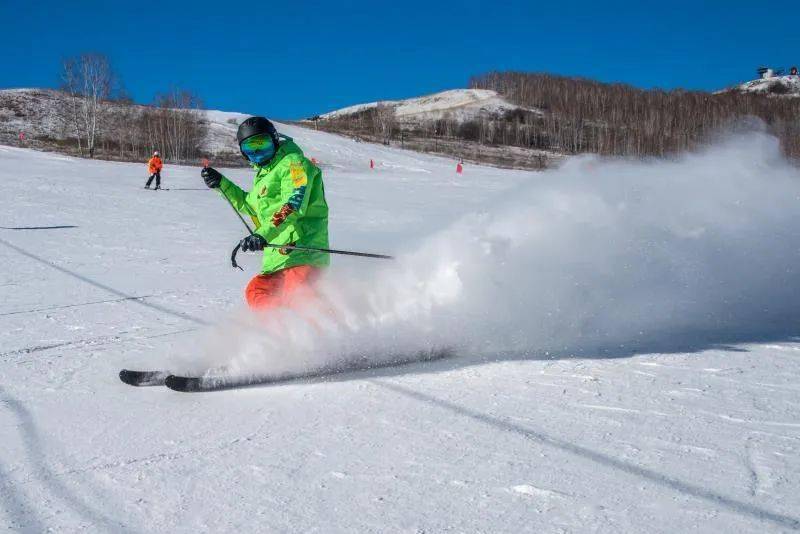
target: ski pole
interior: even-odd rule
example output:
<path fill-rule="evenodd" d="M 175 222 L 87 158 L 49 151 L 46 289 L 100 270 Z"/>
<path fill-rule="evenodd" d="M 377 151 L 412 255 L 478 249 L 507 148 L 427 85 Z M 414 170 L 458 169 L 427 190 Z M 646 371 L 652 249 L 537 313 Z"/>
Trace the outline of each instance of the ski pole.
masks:
<path fill-rule="evenodd" d="M 280 245 L 267 243 L 267 247 L 291 250 L 302 250 L 316 252 L 336 254 L 381 259 L 394 259 L 394 257 L 389 255 L 359 252 L 322 248 L 310 247 L 299 245 Z"/>
<path fill-rule="evenodd" d="M 245 227 L 250 235 L 253 235 L 253 231 L 244 219 L 228 197 L 226 193 L 220 188 L 220 192 L 232 209 L 242 223 Z M 239 243 L 232 252 L 231 257 L 231 262 L 233 267 L 238 269 L 243 270 L 236 261 L 236 256 L 242 245 Z M 204 168 L 206 168 L 210 165 L 208 159 L 204 158 L 202 163 Z"/>
<path fill-rule="evenodd" d="M 380 259 L 387 259 L 394 260 L 393 256 L 378 254 L 341 250 L 321 248 L 312 247 L 308 247 L 300 245 L 281 245 L 269 243 L 266 243 L 266 247 L 290 250 L 305 250 L 305 251 L 353 256 Z M 236 261 L 236 257 L 241 248 L 241 243 L 238 243 L 231 253 L 231 262 L 233 267 L 243 270 Z"/>
<path fill-rule="evenodd" d="M 241 221 L 247 229 L 250 235 L 254 235 L 253 231 L 235 207 L 227 196 L 224 191 L 220 190 L 223 196 Z M 238 243 L 232 252 L 231 257 L 231 263 L 234 268 L 237 268 L 243 271 L 236 261 L 236 256 L 241 247 L 241 243 Z"/>
<path fill-rule="evenodd" d="M 223 191 L 223 195 L 226 199 L 233 210 L 244 225 L 248 231 L 249 234 L 252 235 L 253 231 L 242 216 L 236 209 L 228 198 Z"/>
<path fill-rule="evenodd" d="M 221 194 L 226 200 L 234 212 L 245 227 L 250 235 L 252 235 L 253 231 L 248 224 L 235 207 L 232 202 L 228 197 L 226 193 L 220 188 L 219 189 Z M 208 168 L 210 163 L 207 158 L 203 158 L 202 163 L 204 168 Z"/>

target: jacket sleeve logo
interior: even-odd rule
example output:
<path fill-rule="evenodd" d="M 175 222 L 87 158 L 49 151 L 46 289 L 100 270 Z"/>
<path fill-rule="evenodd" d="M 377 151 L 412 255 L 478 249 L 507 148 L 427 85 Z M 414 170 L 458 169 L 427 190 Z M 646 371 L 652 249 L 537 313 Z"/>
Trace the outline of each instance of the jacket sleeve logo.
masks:
<path fill-rule="evenodd" d="M 290 176 L 293 184 L 295 188 L 298 188 L 307 185 L 307 175 L 302 163 L 296 162 L 290 164 Z"/>

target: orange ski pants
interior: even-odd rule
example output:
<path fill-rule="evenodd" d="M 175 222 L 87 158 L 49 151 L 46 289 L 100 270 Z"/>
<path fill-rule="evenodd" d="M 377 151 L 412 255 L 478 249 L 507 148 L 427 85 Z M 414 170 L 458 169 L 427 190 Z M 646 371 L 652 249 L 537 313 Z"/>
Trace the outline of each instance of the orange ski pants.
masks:
<path fill-rule="evenodd" d="M 307 265 L 301 265 L 287 268 L 270 274 L 260 274 L 253 277 L 246 287 L 245 296 L 248 306 L 253 310 L 264 310 L 272 308 L 301 304 L 317 298 L 313 286 L 321 271 L 319 268 Z"/>

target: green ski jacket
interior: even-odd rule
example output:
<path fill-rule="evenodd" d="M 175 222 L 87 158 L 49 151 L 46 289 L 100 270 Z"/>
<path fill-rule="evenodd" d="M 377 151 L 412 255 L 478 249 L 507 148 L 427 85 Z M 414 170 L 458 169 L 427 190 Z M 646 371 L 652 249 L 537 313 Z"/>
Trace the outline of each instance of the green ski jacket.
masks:
<path fill-rule="evenodd" d="M 238 211 L 251 217 L 256 225 L 255 233 L 261 235 L 268 243 L 284 245 L 293 244 L 318 248 L 329 248 L 328 237 L 328 208 L 325 198 L 321 171 L 305 157 L 302 151 L 291 138 L 283 137 L 276 156 L 265 166 L 252 165 L 256 171 L 252 191 L 246 192 L 226 177 L 221 180 L 220 191 Z M 298 265 L 327 266 L 330 262 L 329 253 L 298 250 L 285 250 L 268 247 L 263 251 L 262 274 L 268 274 Z M 288 213 L 284 220 L 279 220 Z"/>

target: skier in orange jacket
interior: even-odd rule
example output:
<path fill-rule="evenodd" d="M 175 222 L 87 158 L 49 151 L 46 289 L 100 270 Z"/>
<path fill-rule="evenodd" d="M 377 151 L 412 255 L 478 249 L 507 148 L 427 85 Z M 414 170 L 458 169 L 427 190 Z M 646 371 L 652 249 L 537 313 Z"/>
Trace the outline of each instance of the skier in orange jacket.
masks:
<path fill-rule="evenodd" d="M 153 155 L 148 162 L 148 171 L 150 175 L 145 185 L 145 189 L 149 189 L 154 177 L 156 181 L 155 190 L 161 189 L 160 185 L 161 179 L 160 173 L 163 167 L 163 163 L 161 159 L 158 151 L 154 151 Z"/>

